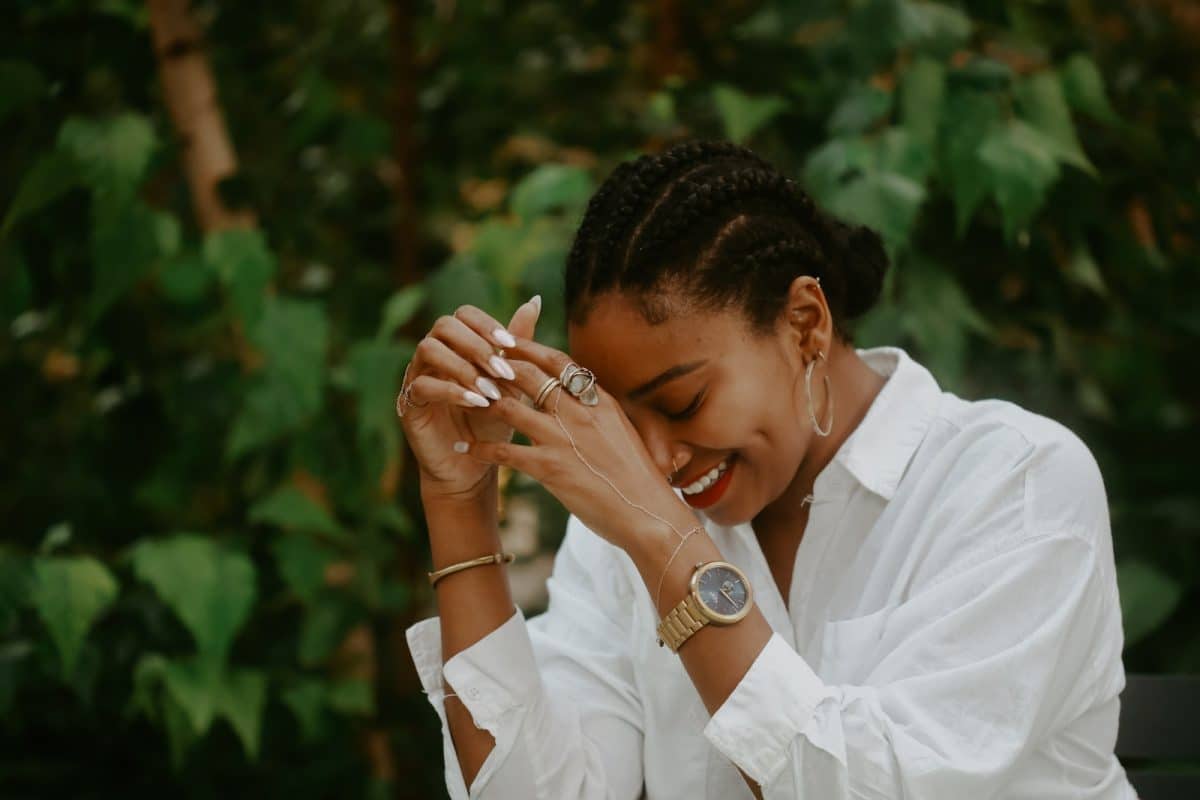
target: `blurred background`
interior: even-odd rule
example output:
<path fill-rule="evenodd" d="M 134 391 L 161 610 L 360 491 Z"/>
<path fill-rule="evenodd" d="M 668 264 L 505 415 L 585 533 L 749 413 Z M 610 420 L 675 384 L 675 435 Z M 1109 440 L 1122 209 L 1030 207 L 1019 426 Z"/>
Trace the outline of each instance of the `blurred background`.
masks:
<path fill-rule="evenodd" d="M 743 141 L 803 183 L 828 210 L 880 230 L 894 259 L 881 305 L 857 326 L 857 346 L 902 345 L 962 397 L 1003 397 L 1071 426 L 1097 455 L 1109 492 L 1130 672 L 1200 672 L 1200 586 L 1199 381 L 1200 7 L 1189 0 L 887 0 L 575 2 L 254 0 L 6 0 L 0 42 L 0 519 L 0 792 L 7 798 L 94 798 L 170 790 L 173 797 L 443 798 L 441 734 L 410 663 L 403 630 L 432 613 L 426 536 L 392 402 L 413 344 L 435 317 L 469 301 L 504 319 L 535 291 L 546 299 L 539 338 L 562 346 L 561 267 L 586 199 L 617 162 L 691 136 Z M 566 514 L 520 475 L 506 477 L 504 528 L 516 597 L 536 613 Z"/>

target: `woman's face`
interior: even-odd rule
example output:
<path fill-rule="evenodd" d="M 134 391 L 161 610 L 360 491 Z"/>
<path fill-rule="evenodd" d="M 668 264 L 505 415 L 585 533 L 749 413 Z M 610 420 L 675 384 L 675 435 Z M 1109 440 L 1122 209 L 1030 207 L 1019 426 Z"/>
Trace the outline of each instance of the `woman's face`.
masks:
<path fill-rule="evenodd" d="M 665 476 L 671 475 L 673 456 L 679 469 L 673 485 L 684 488 L 725 461 L 728 470 L 707 490 L 684 498 L 718 524 L 731 525 L 753 520 L 763 508 L 782 495 L 796 475 L 812 435 L 806 412 L 801 351 L 805 328 L 794 313 L 783 315 L 794 323 L 780 322 L 775 333 L 764 335 L 752 331 L 739 310 L 673 313 L 667 322 L 650 326 L 624 295 L 612 291 L 594 300 L 584 325 L 571 325 L 568 332 L 570 356 L 595 372 L 598 383 L 620 403 Z"/>

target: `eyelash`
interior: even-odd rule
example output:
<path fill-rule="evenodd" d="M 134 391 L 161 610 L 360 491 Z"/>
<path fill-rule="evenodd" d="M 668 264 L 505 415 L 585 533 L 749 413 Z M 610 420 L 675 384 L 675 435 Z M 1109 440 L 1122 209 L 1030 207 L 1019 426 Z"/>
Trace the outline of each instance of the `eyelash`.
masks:
<path fill-rule="evenodd" d="M 688 407 L 677 413 L 664 412 L 668 418 L 677 421 L 682 421 L 688 419 L 696 413 L 700 405 L 704 395 L 703 390 L 697 394 Z"/>

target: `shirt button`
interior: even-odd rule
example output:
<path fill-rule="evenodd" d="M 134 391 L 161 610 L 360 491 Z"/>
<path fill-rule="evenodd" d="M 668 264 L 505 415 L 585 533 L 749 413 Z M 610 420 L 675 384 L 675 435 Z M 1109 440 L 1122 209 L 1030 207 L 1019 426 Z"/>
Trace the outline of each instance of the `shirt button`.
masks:
<path fill-rule="evenodd" d="M 475 687 L 471 687 L 468 691 L 468 695 L 473 698 L 478 698 L 480 693 L 479 689 Z"/>

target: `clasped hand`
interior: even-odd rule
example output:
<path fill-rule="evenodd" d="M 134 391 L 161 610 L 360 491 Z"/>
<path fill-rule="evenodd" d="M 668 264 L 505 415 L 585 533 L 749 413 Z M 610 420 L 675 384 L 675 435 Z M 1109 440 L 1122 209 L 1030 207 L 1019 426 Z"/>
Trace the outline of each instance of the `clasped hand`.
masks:
<path fill-rule="evenodd" d="M 468 441 L 466 456 L 489 463 L 507 465 L 539 481 L 591 530 L 616 545 L 628 550 L 632 537 L 648 533 L 670 536 L 672 526 L 680 533 L 696 524 L 695 518 L 676 495 L 650 455 L 634 426 L 614 398 L 598 385 L 599 404 L 587 407 L 559 385 L 543 401 L 540 410 L 512 397 L 504 397 L 469 413 L 496 417 L 529 437 L 531 445 L 492 441 Z M 534 397 L 550 377 L 559 375 L 571 359 L 564 353 L 531 340 L 518 338 L 517 345 L 505 351 L 516 374 L 515 384 L 527 397 Z"/>

